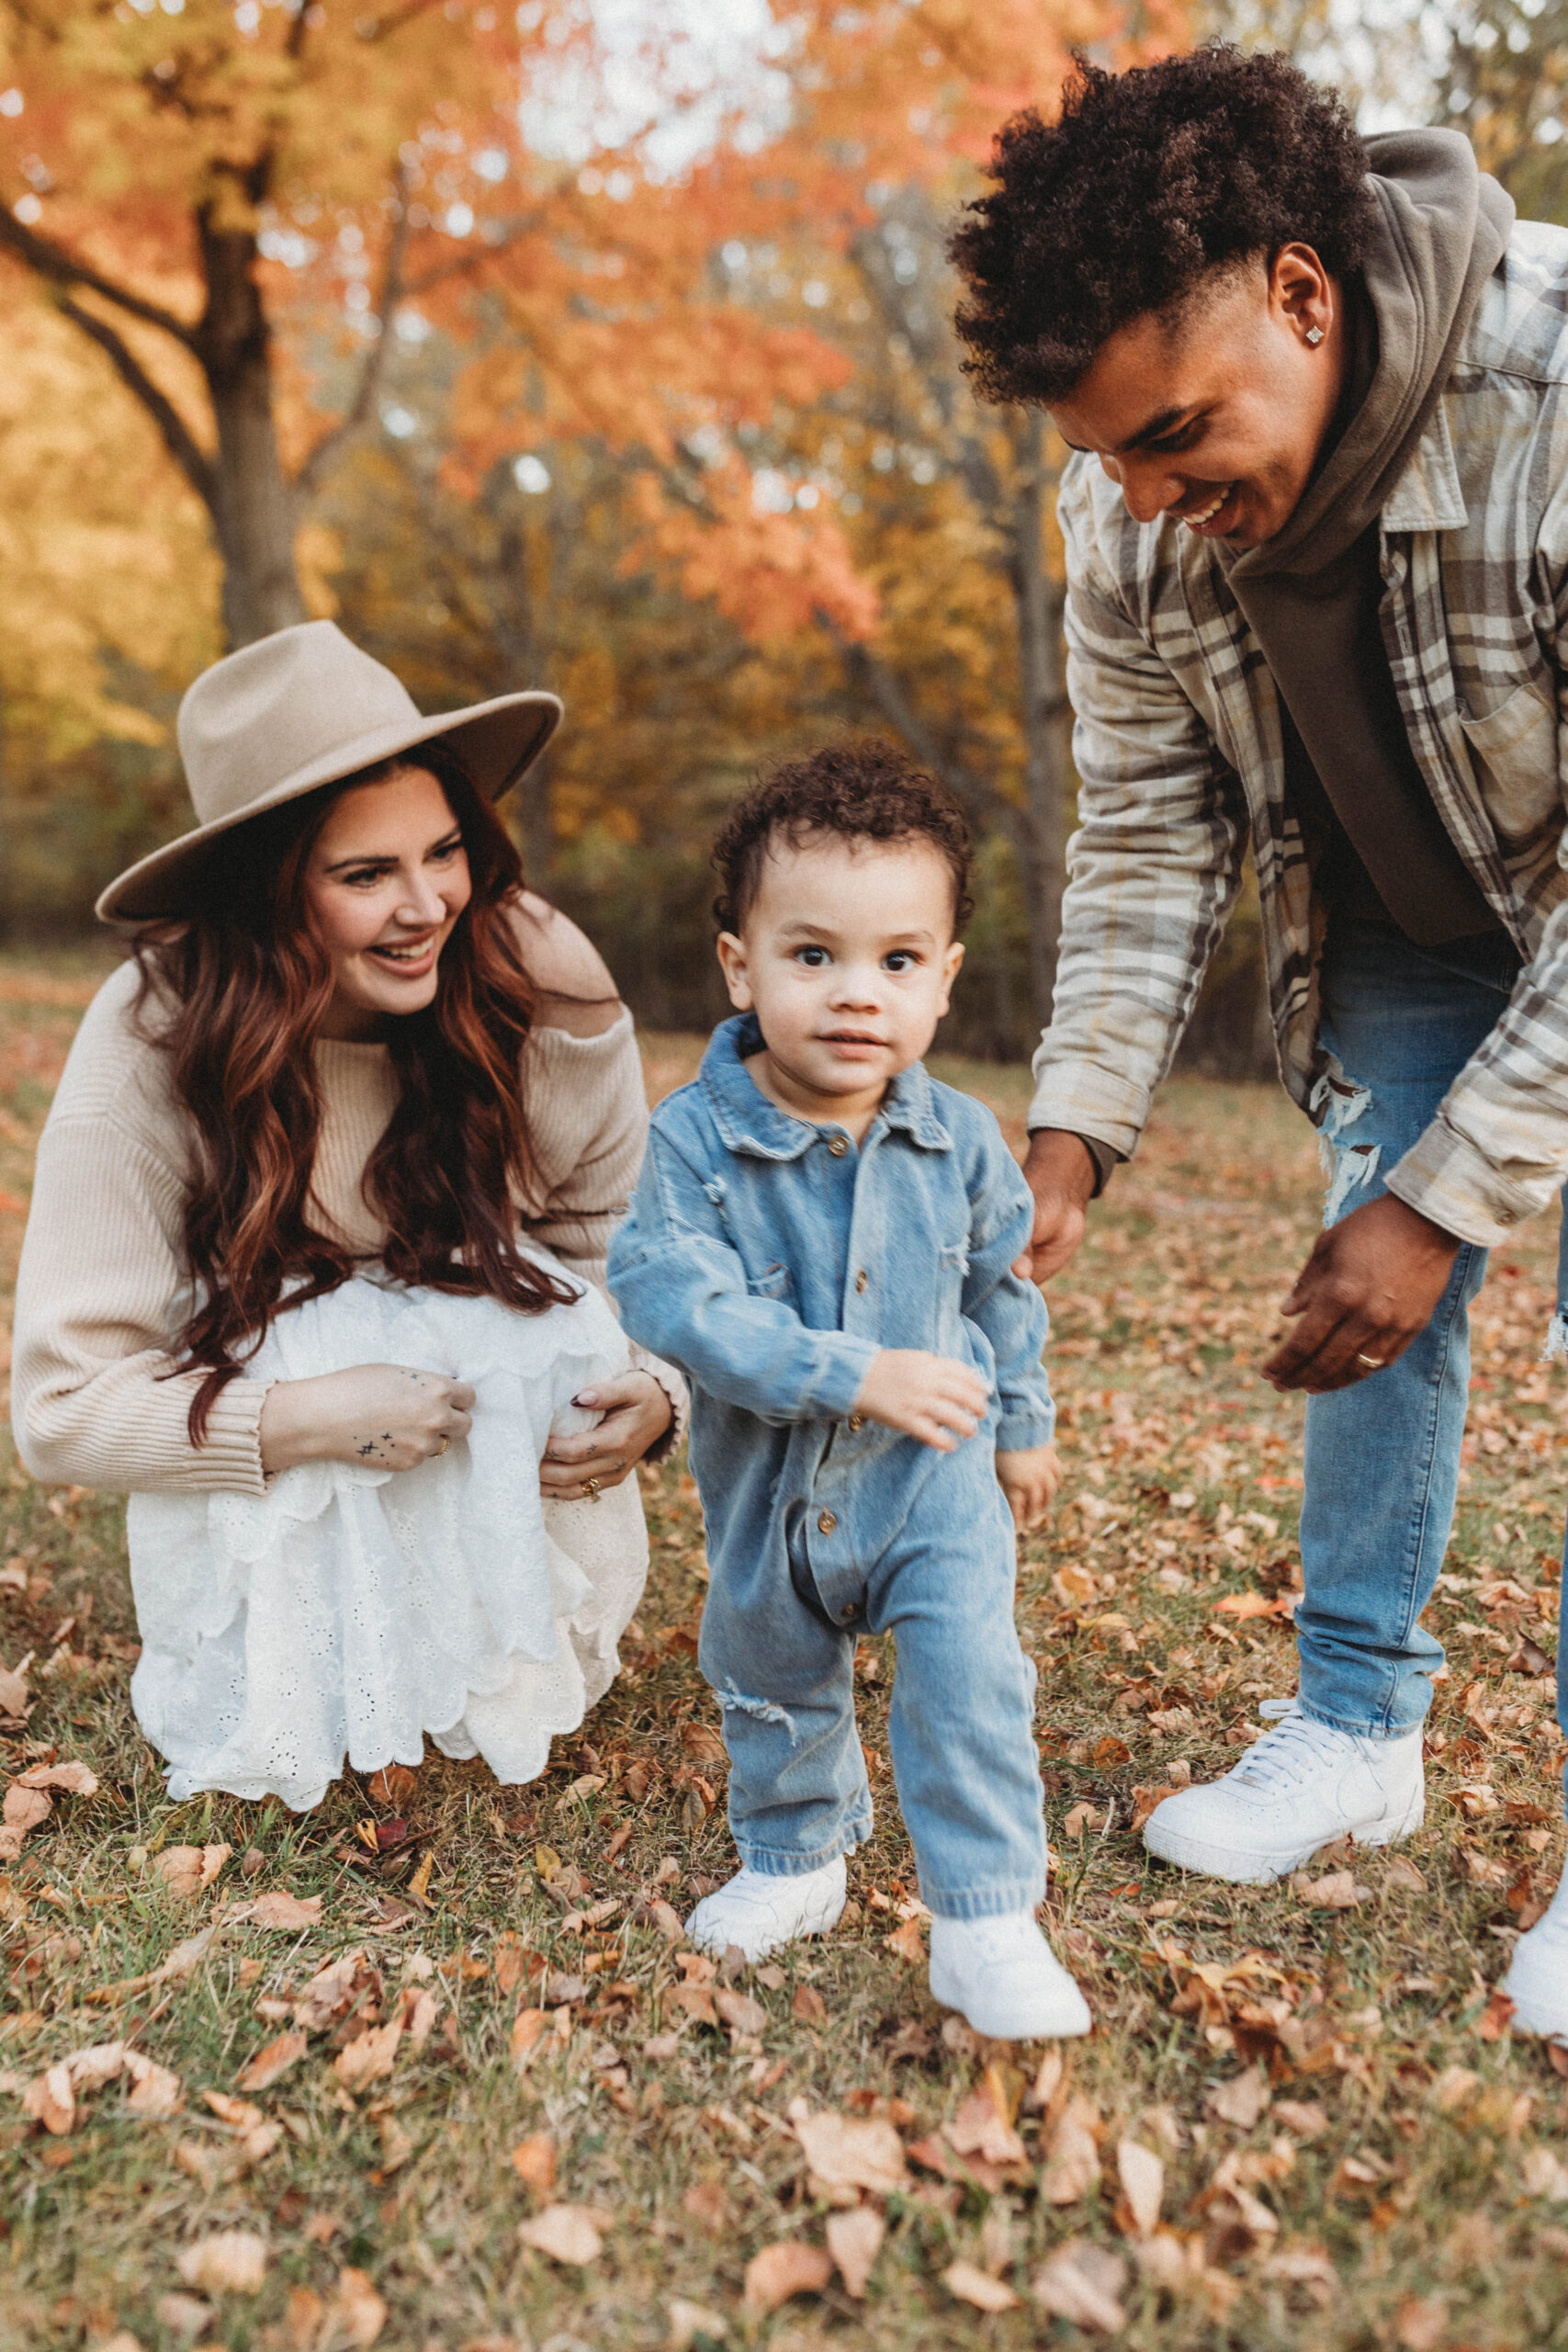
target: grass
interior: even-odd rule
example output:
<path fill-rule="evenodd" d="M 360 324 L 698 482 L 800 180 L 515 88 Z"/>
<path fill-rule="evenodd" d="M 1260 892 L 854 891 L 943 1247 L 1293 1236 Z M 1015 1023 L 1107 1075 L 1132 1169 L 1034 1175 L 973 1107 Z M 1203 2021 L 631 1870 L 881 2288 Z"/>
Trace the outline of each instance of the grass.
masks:
<path fill-rule="evenodd" d="M 437 1758 L 384 1803 L 352 1775 L 307 1817 L 215 1796 L 172 1807 L 127 1701 L 134 1640 L 118 1503 L 0 1470 L 0 1660 L 31 1654 L 36 1706 L 6 1745 L 10 1773 L 57 1756 L 90 1766 L 97 1793 L 62 1794 L 1 1882 L 0 2343 L 31 2347 L 216 2346 L 291 2352 L 356 2344 L 467 2352 L 756 2343 L 776 2347 L 1088 2345 L 1069 2292 L 1032 2284 L 1063 2247 L 1118 2256 L 1126 2347 L 1495 2352 L 1568 2343 L 1568 2086 L 1487 2002 L 1511 1937 L 1561 1866 L 1562 1809 L 1550 1677 L 1509 1663 L 1554 1647 L 1562 1374 L 1540 1369 L 1555 1238 L 1534 1227 L 1494 1270 L 1478 1310 L 1474 1409 L 1452 1556 L 1431 1621 L 1450 1652 L 1431 1724 L 1427 1826 L 1401 1856 L 1329 1856 L 1366 1894 L 1348 1907 L 1185 1880 L 1149 1861 L 1130 1827 L 1139 1794 L 1233 1763 L 1261 1699 L 1294 1687 L 1289 1623 L 1217 1607 L 1289 1591 L 1302 1409 L 1257 1379 L 1278 1300 L 1313 1234 L 1320 1190 L 1311 1135 L 1275 1092 L 1185 1080 L 1167 1089 L 1139 1162 L 1119 1175 L 1052 1307 L 1068 1486 L 1048 1533 L 1024 1547 L 1019 1617 L 1041 1669 L 1040 1730 L 1056 1866 L 1049 1924 L 1089 1994 L 1099 2029 L 1036 2084 L 1041 2052 L 982 2046 L 931 2006 L 904 1917 L 914 1879 L 885 1762 L 890 1645 L 867 1643 L 861 1688 L 880 1831 L 852 1862 L 852 1915 L 774 1969 L 702 1985 L 656 1917 L 731 1868 L 715 1711 L 691 1655 L 705 1576 L 695 1494 L 679 1464 L 645 1482 L 654 1566 L 625 1675 L 538 1783 L 520 1791 Z M 767 2313 L 743 2301 L 749 2263 L 775 2241 L 818 2247 L 842 2224 L 791 2122 L 821 2109 L 886 2122 L 926 2156 L 869 2200 L 886 2224 L 863 2297 L 832 2281 Z M 0 1284 L 9 1283 L 34 1137 L 93 974 L 62 963 L 0 964 Z M 114 2036 L 179 2077 L 179 2112 L 136 2113 L 126 2078 L 82 2093 L 68 2135 L 29 2119 L 19 2092 L 62 2056 Z M 318 1969 L 361 1951 L 355 2001 L 269 2089 L 235 2088 Z M 177 2260 L 229 2230 L 263 2241 L 256 2292 L 188 2285 Z M 574 2265 L 526 2245 L 518 2231 L 554 2203 L 593 2209 L 600 2252 Z M 1166 2235 L 1143 2249 L 1117 2163 L 1123 2138 L 1159 2160 Z M 390 2073 L 355 2090 L 334 2062 L 368 2023 L 410 2018 Z M 942 1064 L 1021 1136 L 1027 1072 Z M 234 1849 L 207 1891 L 181 1897 L 158 1871 L 171 1848 Z M 321 1900 L 319 1918 L 293 1932 L 223 1917 L 276 1890 Z M 94 1996 L 156 1971 L 184 1939 L 220 1923 L 193 1969 L 110 2004 Z M 690 1074 L 695 1041 L 654 1037 L 646 1051 L 655 1093 Z M 547 2013 L 524 2072 L 511 2055 L 519 2010 Z M 1019 2298 L 994 2316 L 953 2294 L 962 2290 Z"/>

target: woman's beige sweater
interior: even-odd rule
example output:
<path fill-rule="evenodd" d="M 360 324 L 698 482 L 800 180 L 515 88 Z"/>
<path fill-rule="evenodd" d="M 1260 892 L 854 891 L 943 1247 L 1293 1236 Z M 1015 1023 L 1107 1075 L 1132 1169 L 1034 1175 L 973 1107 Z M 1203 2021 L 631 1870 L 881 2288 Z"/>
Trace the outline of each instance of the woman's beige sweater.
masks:
<path fill-rule="evenodd" d="M 264 1492 L 258 1427 L 267 1385 L 241 1377 L 226 1385 L 212 1410 L 207 1442 L 192 1446 L 186 1421 L 199 1374 L 174 1374 L 170 1348 L 188 1312 L 190 1294 L 180 1246 L 193 1134 L 172 1097 L 168 1056 L 140 1035 L 131 1017 L 138 971 L 127 962 L 98 990 L 75 1039 L 40 1142 L 16 1298 L 12 1418 L 20 1455 L 36 1478 L 121 1491 L 222 1489 Z M 648 1114 L 631 1016 L 624 1012 L 605 1032 L 583 1038 L 548 1025 L 535 1028 L 525 1048 L 523 1080 L 536 1179 L 520 1218 L 523 1228 L 571 1269 L 601 1283 L 610 1237 L 626 1207 L 642 1157 Z M 386 1231 L 363 1198 L 362 1175 L 397 1101 L 397 1078 L 385 1046 L 321 1039 L 314 1047 L 325 1104 L 311 1190 L 312 1216 L 368 1258 L 378 1253 Z M 668 1389 L 679 1413 L 684 1390 L 670 1369 L 634 1351 Z"/>

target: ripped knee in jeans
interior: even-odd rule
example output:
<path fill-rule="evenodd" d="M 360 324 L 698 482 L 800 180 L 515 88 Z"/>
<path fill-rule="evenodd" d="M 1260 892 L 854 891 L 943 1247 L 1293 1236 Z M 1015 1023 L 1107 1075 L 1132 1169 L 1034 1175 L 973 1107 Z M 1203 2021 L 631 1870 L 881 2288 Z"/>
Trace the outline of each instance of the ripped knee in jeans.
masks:
<path fill-rule="evenodd" d="M 1369 1185 L 1381 1162 L 1382 1147 L 1374 1143 L 1345 1143 L 1343 1135 L 1371 1109 L 1373 1101 L 1370 1091 L 1351 1080 L 1337 1067 L 1320 1077 L 1310 1099 L 1309 1108 L 1318 1119 L 1320 1158 L 1327 1188 L 1323 1215 L 1324 1227 L 1332 1227 L 1343 1211 L 1349 1193 Z"/>

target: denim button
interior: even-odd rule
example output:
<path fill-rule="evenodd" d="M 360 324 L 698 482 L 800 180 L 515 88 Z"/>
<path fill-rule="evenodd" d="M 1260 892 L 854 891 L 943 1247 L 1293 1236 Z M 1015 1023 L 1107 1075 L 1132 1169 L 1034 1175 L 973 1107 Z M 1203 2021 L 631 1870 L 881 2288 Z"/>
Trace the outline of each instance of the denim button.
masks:
<path fill-rule="evenodd" d="M 854 1618 L 856 1612 L 853 1605 L 847 1605 L 840 1612 L 840 1622 L 847 1623 Z"/>
<path fill-rule="evenodd" d="M 830 1510 L 825 1510 L 820 1512 L 817 1522 L 819 1530 L 825 1535 L 830 1534 L 835 1530 L 837 1523 L 836 1515 Z"/>
<path fill-rule="evenodd" d="M 852 1432 L 857 1433 L 864 1427 L 864 1416 L 858 1413 L 853 1413 L 849 1417 L 848 1427 Z"/>
<path fill-rule="evenodd" d="M 829 1139 L 827 1148 L 830 1155 L 836 1157 L 843 1157 L 849 1148 L 847 1139 L 840 1136 L 834 1136 Z"/>
<path fill-rule="evenodd" d="M 863 1294 L 868 1286 L 869 1276 L 867 1271 L 863 1268 L 857 1272 L 854 1286 L 857 1294 Z"/>

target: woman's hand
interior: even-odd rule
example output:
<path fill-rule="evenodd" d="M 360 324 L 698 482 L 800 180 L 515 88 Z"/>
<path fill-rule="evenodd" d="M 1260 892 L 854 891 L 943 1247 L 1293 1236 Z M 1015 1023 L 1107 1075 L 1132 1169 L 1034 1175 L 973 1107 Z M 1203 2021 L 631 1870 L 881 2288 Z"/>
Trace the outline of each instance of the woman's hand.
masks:
<path fill-rule="evenodd" d="M 650 1374 L 635 1371 L 580 1391 L 573 1403 L 604 1411 L 604 1419 L 593 1429 L 578 1435 L 552 1436 L 540 1466 L 540 1487 L 546 1499 L 580 1499 L 588 1495 L 590 1479 L 599 1491 L 621 1483 L 637 1462 L 669 1428 L 674 1415 L 668 1395 Z"/>
<path fill-rule="evenodd" d="M 382 1470 L 402 1471 L 444 1453 L 451 1442 L 468 1437 L 475 1393 L 469 1385 L 436 1372 L 385 1363 L 361 1365 L 311 1378 L 276 1383 L 270 1387 L 262 1410 L 259 1432 L 263 1470 L 269 1476 L 310 1460 L 333 1460 Z"/>

